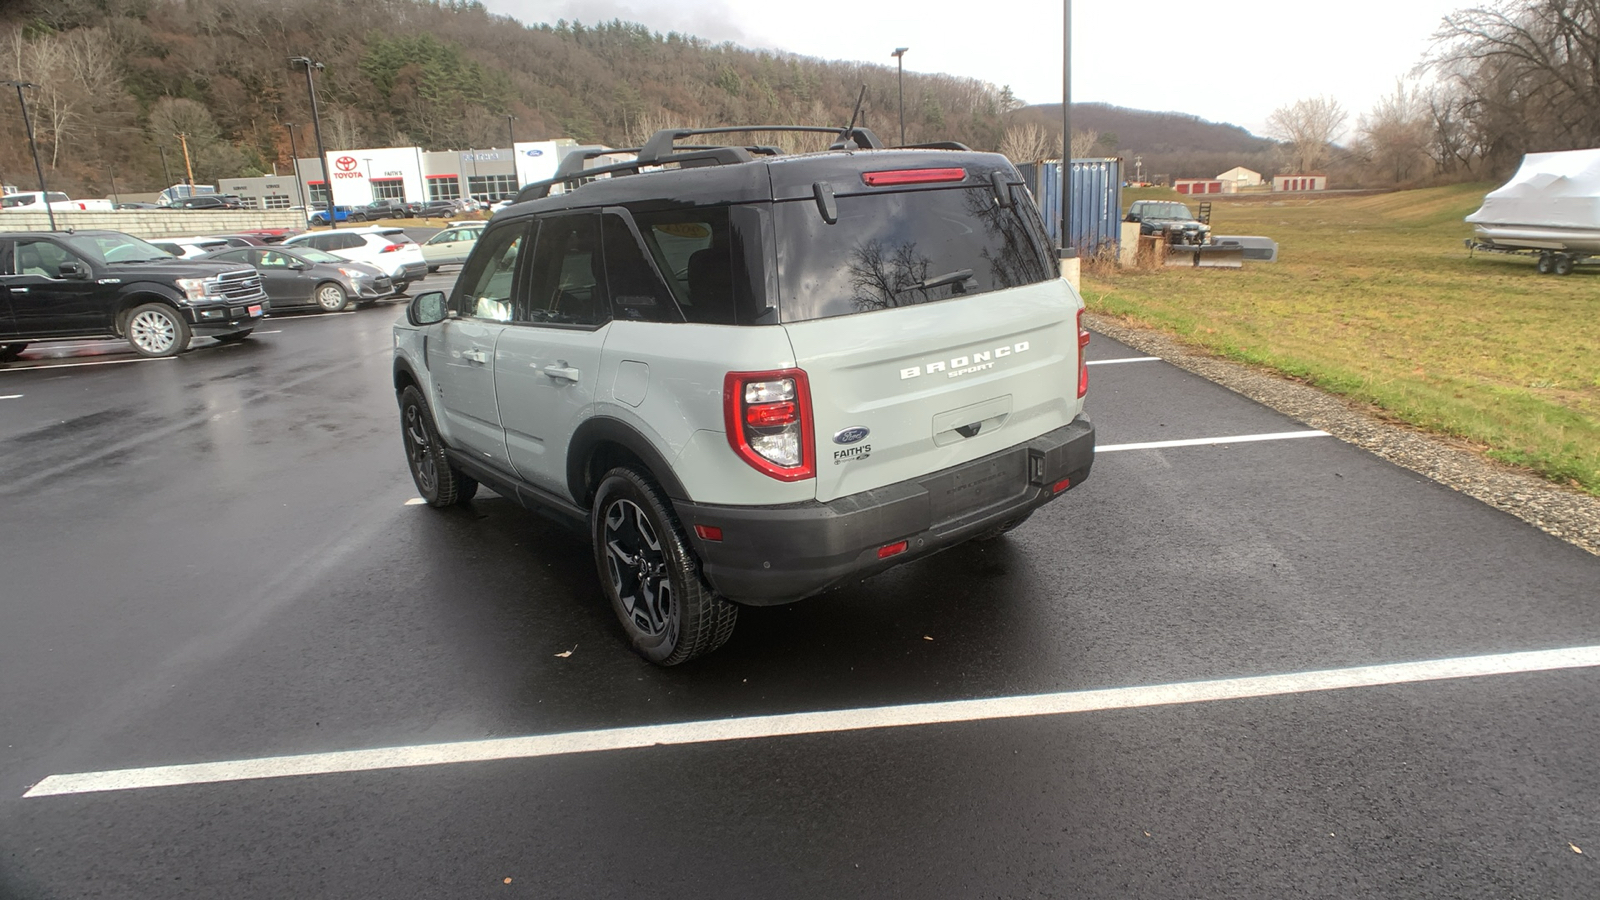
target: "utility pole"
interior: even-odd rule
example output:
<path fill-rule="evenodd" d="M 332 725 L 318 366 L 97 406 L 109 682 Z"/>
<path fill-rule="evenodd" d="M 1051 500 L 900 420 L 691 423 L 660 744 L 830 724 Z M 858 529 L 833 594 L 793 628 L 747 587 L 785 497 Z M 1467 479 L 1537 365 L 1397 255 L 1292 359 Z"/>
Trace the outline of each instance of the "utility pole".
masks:
<path fill-rule="evenodd" d="M 904 112 L 903 79 L 903 55 L 910 49 L 906 47 L 901 47 L 894 50 L 892 54 L 897 60 L 898 105 L 899 113 L 900 146 L 904 146 L 906 142 Z"/>
<path fill-rule="evenodd" d="M 309 213 L 309 199 L 306 193 L 306 189 L 299 165 L 299 156 L 294 128 L 299 127 L 295 124 L 286 123 L 291 142 L 291 151 L 293 159 L 293 169 L 297 187 L 297 198 L 302 200 L 302 209 Z"/>
<path fill-rule="evenodd" d="M 517 165 L 518 159 L 515 147 L 514 126 L 515 117 L 508 114 L 505 117 L 507 121 L 508 131 L 508 151 L 511 155 L 513 190 L 521 188 L 520 180 L 517 176 Z"/>
<path fill-rule="evenodd" d="M 182 146 L 186 170 L 186 183 L 189 188 L 190 197 L 194 196 L 194 180 L 191 160 L 187 145 L 187 133 L 180 133 L 176 135 L 180 140 Z"/>
<path fill-rule="evenodd" d="M 330 229 L 337 229 L 337 216 L 332 174 L 329 170 L 323 137 L 320 128 L 320 115 L 313 80 L 313 69 L 324 70 L 324 65 L 307 57 L 290 57 L 291 64 L 304 67 L 313 120 L 313 125 L 319 157 L 319 167 L 322 172 L 327 196 L 328 216 Z"/>
<path fill-rule="evenodd" d="M 167 158 L 165 147 L 158 145 L 158 149 L 162 162 L 166 185 L 170 187 L 173 183 Z"/>
<path fill-rule="evenodd" d="M 109 175 L 111 186 L 111 196 L 114 208 L 119 205 L 118 194 L 115 179 L 115 171 L 114 166 L 108 166 Z"/>
<path fill-rule="evenodd" d="M 46 181 L 40 160 L 34 134 L 23 93 L 23 88 L 38 88 L 34 83 L 13 80 L 9 80 L 4 83 L 15 88 L 21 109 L 29 142 L 36 168 L 42 202 L 45 204 L 51 231 L 57 231 L 53 208 L 50 204 Z"/>
<path fill-rule="evenodd" d="M 1063 51 L 1063 101 L 1062 108 L 1063 142 L 1060 178 L 1061 206 L 1061 224 L 1060 259 L 1072 259 L 1076 257 L 1076 248 L 1071 236 L 1071 189 L 1072 185 L 1070 112 L 1071 98 L 1071 0 L 1064 0 Z"/>

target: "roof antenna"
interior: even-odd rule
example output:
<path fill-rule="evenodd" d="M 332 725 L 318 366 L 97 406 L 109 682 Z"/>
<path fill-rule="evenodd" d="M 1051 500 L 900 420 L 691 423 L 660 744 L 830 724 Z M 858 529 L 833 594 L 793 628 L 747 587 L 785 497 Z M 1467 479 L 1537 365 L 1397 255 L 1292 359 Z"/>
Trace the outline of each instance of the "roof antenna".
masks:
<path fill-rule="evenodd" d="M 839 145 L 829 149 L 845 149 L 842 145 L 847 138 L 859 149 L 864 149 L 850 136 L 854 130 L 860 114 L 867 86 L 863 82 L 849 123 L 840 133 Z"/>

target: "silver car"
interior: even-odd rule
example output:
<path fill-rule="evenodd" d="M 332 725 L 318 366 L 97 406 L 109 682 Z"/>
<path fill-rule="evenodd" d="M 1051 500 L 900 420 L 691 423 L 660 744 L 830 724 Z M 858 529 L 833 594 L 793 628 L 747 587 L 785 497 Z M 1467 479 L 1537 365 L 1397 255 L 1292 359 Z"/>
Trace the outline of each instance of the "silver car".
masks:
<path fill-rule="evenodd" d="M 422 246 L 422 253 L 427 263 L 429 272 L 437 272 L 442 265 L 463 264 L 483 232 L 486 222 L 472 222 L 470 223 L 454 223 L 429 239 Z"/>

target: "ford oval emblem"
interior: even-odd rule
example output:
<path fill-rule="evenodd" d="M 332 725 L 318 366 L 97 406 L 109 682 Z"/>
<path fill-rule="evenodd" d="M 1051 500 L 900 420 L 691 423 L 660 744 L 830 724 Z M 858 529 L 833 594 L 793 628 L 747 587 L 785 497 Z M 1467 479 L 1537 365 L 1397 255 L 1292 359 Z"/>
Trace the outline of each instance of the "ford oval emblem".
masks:
<path fill-rule="evenodd" d="M 867 437 L 870 432 L 868 428 L 860 426 L 855 426 L 840 431 L 835 434 L 833 438 L 835 443 L 843 445 L 852 444 L 858 442 Z"/>

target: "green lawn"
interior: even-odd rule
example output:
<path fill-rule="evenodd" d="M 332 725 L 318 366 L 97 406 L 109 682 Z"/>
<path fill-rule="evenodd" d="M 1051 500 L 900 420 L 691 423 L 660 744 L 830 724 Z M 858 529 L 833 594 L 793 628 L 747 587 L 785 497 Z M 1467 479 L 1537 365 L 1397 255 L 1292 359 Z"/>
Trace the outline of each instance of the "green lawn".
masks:
<path fill-rule="evenodd" d="M 1090 309 L 1163 329 L 1218 355 L 1265 366 L 1381 408 L 1398 420 L 1478 444 L 1491 456 L 1600 495 L 1600 266 L 1567 277 L 1539 276 L 1528 258 L 1480 254 L 1471 258 L 1461 243 L 1472 231 L 1461 219 L 1478 207 L 1489 185 L 1468 185 L 1376 195 L 1214 199 L 1212 223 L 1216 233 L 1269 235 L 1280 243 L 1280 263 L 1247 263 L 1243 270 L 1167 269 L 1151 272 L 1087 271 L 1082 290 Z M 1143 189 L 1124 196 L 1185 199 L 1165 190 Z"/>

